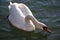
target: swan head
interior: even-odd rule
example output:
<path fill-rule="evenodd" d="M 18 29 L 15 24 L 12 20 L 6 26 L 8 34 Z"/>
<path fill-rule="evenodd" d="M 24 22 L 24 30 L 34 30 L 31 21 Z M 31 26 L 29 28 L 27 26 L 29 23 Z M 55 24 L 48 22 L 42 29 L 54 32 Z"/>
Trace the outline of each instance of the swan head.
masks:
<path fill-rule="evenodd" d="M 44 26 L 43 25 L 43 30 L 46 32 L 51 33 L 51 31 L 48 27 Z"/>
<path fill-rule="evenodd" d="M 51 33 L 51 30 L 43 23 L 38 23 L 38 28 L 41 29 L 46 32 Z"/>
<path fill-rule="evenodd" d="M 38 21 L 37 19 L 36 21 L 36 18 L 29 15 L 28 16 L 27 15 L 25 19 L 28 20 L 32 20 L 32 21 L 37 28 L 45 31 L 46 32 L 52 33 L 51 32 L 47 26 L 43 23 Z"/>

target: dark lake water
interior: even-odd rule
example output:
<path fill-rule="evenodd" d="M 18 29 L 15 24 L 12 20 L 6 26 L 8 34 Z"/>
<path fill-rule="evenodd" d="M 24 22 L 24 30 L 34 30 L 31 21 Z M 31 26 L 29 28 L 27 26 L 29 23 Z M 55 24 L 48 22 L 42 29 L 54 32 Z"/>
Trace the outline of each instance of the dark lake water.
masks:
<path fill-rule="evenodd" d="M 0 40 L 60 40 L 60 0 L 0 0 Z M 8 21 L 8 17 L 7 19 L 9 13 L 8 9 L 9 1 L 15 2 L 22 3 L 26 4 L 31 10 L 33 14 L 37 19 L 37 20 L 42 22 L 46 24 L 52 31 L 52 33 L 50 34 L 45 32 L 41 30 L 39 30 L 36 28 L 35 32 L 26 32 L 13 27 L 11 27 Z"/>

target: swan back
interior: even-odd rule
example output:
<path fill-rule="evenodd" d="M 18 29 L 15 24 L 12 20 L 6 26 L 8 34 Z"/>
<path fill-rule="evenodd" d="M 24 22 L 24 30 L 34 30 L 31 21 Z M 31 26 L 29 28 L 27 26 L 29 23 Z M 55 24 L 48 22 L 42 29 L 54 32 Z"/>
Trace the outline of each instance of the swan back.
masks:
<path fill-rule="evenodd" d="M 30 10 L 25 4 L 21 3 L 20 2 L 19 7 L 25 16 L 29 15 L 33 16 L 32 12 Z"/>

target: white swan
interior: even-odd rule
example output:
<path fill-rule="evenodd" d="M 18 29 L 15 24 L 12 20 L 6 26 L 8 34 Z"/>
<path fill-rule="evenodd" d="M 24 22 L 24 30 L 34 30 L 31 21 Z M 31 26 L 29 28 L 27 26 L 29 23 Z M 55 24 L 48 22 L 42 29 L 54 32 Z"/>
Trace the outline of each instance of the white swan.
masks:
<path fill-rule="evenodd" d="M 30 10 L 25 4 L 21 3 L 11 3 L 11 1 L 9 7 L 8 5 L 9 9 L 9 13 L 10 13 L 8 18 L 11 23 L 11 24 L 19 29 L 21 29 L 25 31 L 31 31 L 35 30 L 35 26 L 40 29 L 45 30 L 47 32 L 51 32 L 46 26 L 45 24 L 40 22 L 35 18 Z"/>

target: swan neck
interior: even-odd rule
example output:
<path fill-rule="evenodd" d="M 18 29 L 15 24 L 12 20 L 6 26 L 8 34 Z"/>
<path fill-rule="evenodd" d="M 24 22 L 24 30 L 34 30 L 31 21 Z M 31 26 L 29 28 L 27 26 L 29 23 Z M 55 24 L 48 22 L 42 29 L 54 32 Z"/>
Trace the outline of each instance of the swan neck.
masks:
<path fill-rule="evenodd" d="M 28 19 L 32 21 L 35 26 L 37 26 L 39 22 L 38 21 L 34 16 L 32 16 L 28 15 L 27 18 Z"/>

